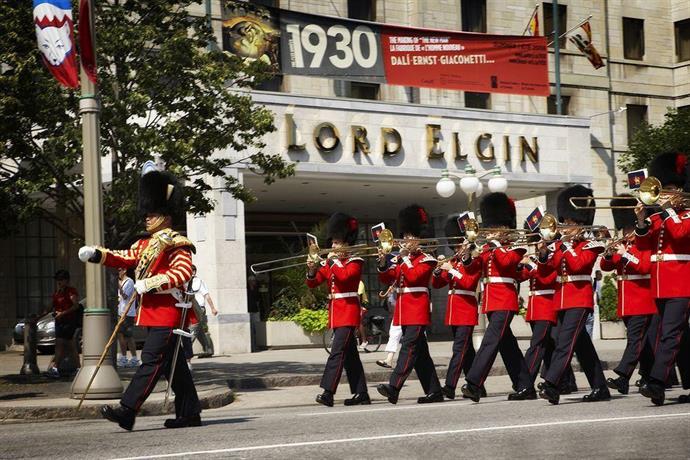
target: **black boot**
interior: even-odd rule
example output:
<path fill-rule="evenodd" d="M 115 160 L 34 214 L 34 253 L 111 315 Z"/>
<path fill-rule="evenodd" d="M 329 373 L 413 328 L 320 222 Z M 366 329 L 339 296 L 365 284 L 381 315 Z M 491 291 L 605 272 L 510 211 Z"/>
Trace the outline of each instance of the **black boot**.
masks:
<path fill-rule="evenodd" d="M 441 390 L 445 398 L 452 400 L 456 399 L 455 398 L 455 388 L 450 387 L 446 384 Z"/>
<path fill-rule="evenodd" d="M 185 417 L 178 417 L 174 419 L 167 419 L 164 423 L 165 428 L 169 428 L 173 429 L 178 428 L 197 427 L 202 425 L 199 413 L 194 415 Z"/>
<path fill-rule="evenodd" d="M 316 396 L 316 402 L 325 406 L 329 407 L 333 407 L 334 403 L 333 399 L 333 395 L 334 394 L 329 391 L 324 391 L 323 393 Z"/>
<path fill-rule="evenodd" d="M 644 396 L 651 399 L 652 403 L 658 406 L 664 405 L 665 393 L 664 386 L 653 382 L 648 382 L 640 387 L 640 393 Z"/>
<path fill-rule="evenodd" d="M 629 380 L 622 376 L 617 377 L 616 379 L 610 378 L 607 379 L 607 384 L 608 388 L 617 390 L 621 394 L 627 395 L 629 392 Z"/>
<path fill-rule="evenodd" d="M 555 405 L 559 404 L 560 394 L 557 387 L 547 381 L 544 381 L 541 387 L 539 394 L 540 397 L 549 401 L 551 404 Z"/>
<path fill-rule="evenodd" d="M 479 402 L 481 397 L 481 392 L 480 388 L 473 384 L 468 382 L 460 388 L 464 398 L 468 398 L 475 402 Z"/>
<path fill-rule="evenodd" d="M 516 392 L 508 395 L 508 401 L 529 400 L 537 400 L 537 394 L 534 388 L 530 386 L 530 388 L 523 389 Z"/>
<path fill-rule="evenodd" d="M 345 399 L 344 404 L 345 406 L 364 405 L 371 405 L 371 400 L 368 393 L 358 393 L 353 395 L 353 398 Z"/>
<path fill-rule="evenodd" d="M 134 425 L 136 415 L 135 411 L 124 406 L 114 407 L 114 408 L 108 405 L 103 405 L 100 410 L 102 416 L 106 419 L 117 424 L 122 428 L 126 430 L 131 431 Z"/>
<path fill-rule="evenodd" d="M 480 396 L 483 398 L 487 397 L 487 394 L 486 389 L 484 385 L 481 385 L 480 388 Z"/>
<path fill-rule="evenodd" d="M 686 403 L 690 403 L 690 394 L 688 395 L 682 395 L 678 397 L 678 403 L 682 403 L 682 404 Z"/>
<path fill-rule="evenodd" d="M 607 401 L 611 399 L 611 396 L 608 387 L 600 387 L 602 388 L 597 388 L 591 391 L 590 394 L 584 396 L 582 400 L 585 402 L 590 402 Z"/>
<path fill-rule="evenodd" d="M 438 391 L 418 398 L 417 402 L 420 404 L 442 402 L 444 401 L 444 397 L 442 391 Z"/>
<path fill-rule="evenodd" d="M 390 384 L 377 384 L 377 390 L 382 396 L 386 397 L 391 404 L 397 404 L 399 395 L 399 391 Z"/>

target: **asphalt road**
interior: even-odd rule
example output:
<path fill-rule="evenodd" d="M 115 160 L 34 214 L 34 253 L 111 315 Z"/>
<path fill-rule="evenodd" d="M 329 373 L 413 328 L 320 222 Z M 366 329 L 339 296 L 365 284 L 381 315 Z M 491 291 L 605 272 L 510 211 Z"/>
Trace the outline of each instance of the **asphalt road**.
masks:
<path fill-rule="evenodd" d="M 371 406 L 326 408 L 315 404 L 290 406 L 291 391 L 301 395 L 297 402 L 308 403 L 317 391 L 315 387 L 256 392 L 239 396 L 239 401 L 224 408 L 203 412 L 204 427 L 168 431 L 162 427 L 164 417 L 139 417 L 133 432 L 128 433 L 108 421 L 62 421 L 0 425 L 0 458 L 162 458 L 427 458 L 621 458 L 690 458 L 690 404 L 677 404 L 672 401 L 662 407 L 654 407 L 641 395 L 617 396 L 611 402 L 583 403 L 579 401 L 582 394 L 565 396 L 557 407 L 542 401 L 508 402 L 504 396 L 485 398 L 478 405 L 464 399 L 429 405 L 416 405 L 419 386 L 415 383 L 403 390 L 403 397 L 396 407 L 378 399 Z M 283 400 L 283 407 L 266 407 L 269 399 Z M 673 399 L 683 392 L 677 390 L 667 393 Z"/>

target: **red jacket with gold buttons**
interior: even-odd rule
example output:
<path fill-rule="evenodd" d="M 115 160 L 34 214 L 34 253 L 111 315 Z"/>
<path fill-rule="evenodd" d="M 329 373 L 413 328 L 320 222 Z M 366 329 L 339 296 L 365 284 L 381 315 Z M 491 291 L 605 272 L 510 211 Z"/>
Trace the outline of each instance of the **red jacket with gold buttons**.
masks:
<path fill-rule="evenodd" d="M 557 321 L 557 313 L 554 307 L 554 296 L 556 288 L 556 272 L 545 273 L 539 272 L 537 264 L 524 264 L 520 273 L 520 281 L 529 281 L 529 289 L 527 310 L 525 318 L 526 322 L 541 321 L 548 321 L 555 324 Z"/>
<path fill-rule="evenodd" d="M 666 212 L 654 214 L 649 218 L 649 226 L 646 233 L 636 229 L 636 246 L 651 250 L 651 290 L 653 298 L 665 298 L 690 297 L 690 243 L 690 211 L 686 210 L 675 212 L 671 210 Z"/>
<path fill-rule="evenodd" d="M 619 317 L 654 314 L 658 313 L 651 291 L 650 283 L 651 279 L 651 250 L 641 250 L 632 244 L 628 243 L 624 254 L 614 254 L 609 257 L 604 257 L 599 265 L 603 271 L 611 271 L 615 270 L 617 274 L 618 300 L 617 313 Z"/>
<path fill-rule="evenodd" d="M 433 270 L 437 263 L 436 259 L 422 252 L 417 252 L 407 257 L 395 257 L 391 265 L 383 271 L 379 271 L 379 280 L 386 285 L 396 284 L 398 294 L 393 317 L 393 325 L 430 325 L 430 306 L 429 285 Z"/>
<path fill-rule="evenodd" d="M 483 283 L 482 304 L 482 313 L 494 311 L 518 311 L 518 293 L 517 289 L 518 275 L 518 266 L 526 252 L 525 248 L 496 247 L 485 245 L 478 257 L 482 268 Z M 498 246 L 499 242 L 495 242 L 493 246 Z"/>
<path fill-rule="evenodd" d="M 346 326 L 359 326 L 361 314 L 358 290 L 364 260 L 358 256 L 341 259 L 335 259 L 328 263 L 324 263 L 317 271 L 313 278 L 307 277 L 306 284 L 312 289 L 327 281 L 330 299 L 329 304 L 329 328 L 334 328 Z"/>
<path fill-rule="evenodd" d="M 476 292 L 481 276 L 481 264 L 479 259 L 474 259 L 469 265 L 465 265 L 459 260 L 453 259 L 451 263 L 453 267 L 451 270 L 442 270 L 432 278 L 432 286 L 437 289 L 448 285 L 449 288 L 445 319 L 445 324 L 451 326 L 473 326 L 478 324 L 478 307 L 477 303 Z"/>

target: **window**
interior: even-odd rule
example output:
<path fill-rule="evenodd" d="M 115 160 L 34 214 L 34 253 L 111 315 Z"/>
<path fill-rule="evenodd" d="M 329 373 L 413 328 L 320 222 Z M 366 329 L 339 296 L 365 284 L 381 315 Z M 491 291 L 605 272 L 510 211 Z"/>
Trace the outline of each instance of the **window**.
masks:
<path fill-rule="evenodd" d="M 686 106 L 681 106 L 677 108 L 678 113 L 681 114 L 686 114 L 690 113 L 690 105 L 684 105 Z"/>
<path fill-rule="evenodd" d="M 542 4 L 544 20 L 544 32 L 548 38 L 546 40 L 555 42 L 557 37 L 553 36 L 554 29 L 553 28 L 553 3 L 544 3 Z M 559 35 L 564 34 L 567 30 L 567 5 L 558 5 L 558 19 Z M 566 37 L 562 37 L 559 41 L 559 48 L 563 50 L 566 46 Z"/>
<path fill-rule="evenodd" d="M 461 5 L 462 27 L 462 31 L 484 33 L 487 33 L 486 9 L 486 0 L 462 0 Z"/>
<path fill-rule="evenodd" d="M 676 56 L 678 61 L 685 61 L 690 60 L 690 19 L 686 19 L 674 23 L 675 44 L 676 50 Z"/>
<path fill-rule="evenodd" d="M 490 93 L 464 92 L 465 107 L 469 108 L 490 109 Z"/>
<path fill-rule="evenodd" d="M 375 21 L 376 17 L 376 5 L 375 0 L 348 0 L 347 4 L 348 6 L 348 18 L 355 19 L 370 21 Z"/>
<path fill-rule="evenodd" d="M 405 87 L 405 92 L 408 103 L 417 104 L 421 103 L 420 102 L 420 88 L 416 87 Z"/>
<path fill-rule="evenodd" d="M 630 144 L 635 134 L 643 125 L 647 123 L 647 105 L 636 105 L 628 104 L 626 112 L 628 145 Z"/>
<path fill-rule="evenodd" d="M 334 84 L 336 96 L 341 97 L 345 97 L 359 99 L 366 99 L 375 100 L 379 99 L 379 93 L 380 85 L 375 83 L 358 82 L 342 80 L 335 80 Z"/>
<path fill-rule="evenodd" d="M 15 239 L 16 244 L 15 261 L 16 296 L 17 301 L 16 308 L 16 317 L 21 318 L 32 313 L 39 313 L 52 305 L 52 294 L 55 288 L 53 277 L 57 268 L 55 264 L 55 227 L 45 220 L 35 220 L 26 224 Z"/>
<path fill-rule="evenodd" d="M 627 18 L 623 17 L 623 34 L 624 56 L 627 59 L 642 60 L 645 52 L 644 39 L 644 20 L 633 18 Z"/>
<path fill-rule="evenodd" d="M 557 114 L 556 99 L 556 95 L 551 95 L 547 97 L 547 114 Z M 561 103 L 562 115 L 569 115 L 569 110 L 570 96 L 561 95 Z"/>
<path fill-rule="evenodd" d="M 277 73 L 275 76 L 258 84 L 255 85 L 255 89 L 258 90 L 280 92 L 282 89 L 283 75 Z"/>

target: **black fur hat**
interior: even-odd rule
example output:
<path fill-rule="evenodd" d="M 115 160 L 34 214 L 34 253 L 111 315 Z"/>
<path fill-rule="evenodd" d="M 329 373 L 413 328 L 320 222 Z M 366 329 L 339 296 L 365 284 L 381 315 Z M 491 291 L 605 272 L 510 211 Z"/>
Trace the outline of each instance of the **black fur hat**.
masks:
<path fill-rule="evenodd" d="M 516 228 L 516 211 L 514 202 L 506 194 L 499 192 L 494 192 L 483 197 L 480 204 L 480 213 L 482 217 L 482 227 L 501 227 Z"/>
<path fill-rule="evenodd" d="M 611 209 L 616 230 L 621 230 L 626 227 L 630 227 L 635 225 L 637 220 L 634 209 Z M 610 201 L 610 206 L 623 206 L 636 205 L 638 201 L 630 194 L 622 194 Z"/>
<path fill-rule="evenodd" d="M 141 176 L 139 186 L 139 200 L 138 207 L 139 211 L 142 215 L 151 214 L 159 214 L 173 217 L 173 222 L 179 222 L 185 213 L 185 204 L 183 188 L 174 175 L 166 171 L 150 171 Z"/>
<path fill-rule="evenodd" d="M 433 228 L 430 224 L 428 215 L 425 209 L 419 205 L 413 204 L 401 210 L 398 215 L 398 229 L 401 238 L 406 234 L 410 234 L 422 238 L 428 238 L 433 237 Z"/>
<path fill-rule="evenodd" d="M 465 232 L 460 227 L 458 223 L 458 215 L 451 215 L 446 222 L 444 229 L 445 236 L 449 238 L 456 238 L 447 242 L 448 246 L 452 249 L 463 241 L 456 237 L 465 237 Z"/>
<path fill-rule="evenodd" d="M 559 194 L 557 200 L 557 205 L 558 219 L 560 223 L 564 223 L 566 219 L 570 219 L 580 225 L 592 225 L 594 220 L 595 213 L 595 209 L 575 209 L 570 202 L 570 198 L 579 197 L 593 197 L 593 190 L 582 185 L 575 185 L 562 190 Z M 586 204 L 585 200 L 579 200 L 579 204 Z"/>
<path fill-rule="evenodd" d="M 683 153 L 669 152 L 665 152 L 655 157 L 650 163 L 648 169 L 649 175 L 658 178 L 663 186 L 674 185 L 682 188 L 686 188 L 688 184 L 687 158 Z"/>
<path fill-rule="evenodd" d="M 358 221 L 352 216 L 337 211 L 336 213 L 332 214 L 327 222 L 326 234 L 327 233 L 328 246 L 331 246 L 332 239 L 338 239 L 351 246 L 355 244 L 358 234 Z"/>

